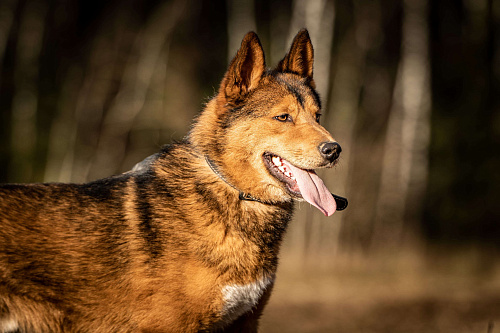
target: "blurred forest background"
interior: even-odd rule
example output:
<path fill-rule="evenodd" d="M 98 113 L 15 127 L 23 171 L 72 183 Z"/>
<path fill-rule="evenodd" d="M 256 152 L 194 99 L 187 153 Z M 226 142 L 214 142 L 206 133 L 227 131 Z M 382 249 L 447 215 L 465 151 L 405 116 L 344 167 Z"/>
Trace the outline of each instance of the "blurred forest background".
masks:
<path fill-rule="evenodd" d="M 228 64 L 246 32 L 256 30 L 264 46 L 268 66 L 275 66 L 286 52 L 294 35 L 302 28 L 308 28 L 315 48 L 315 77 L 324 106 L 322 122 L 344 148 L 340 166 L 321 174 L 332 192 L 349 197 L 349 208 L 327 219 L 306 204 L 300 205 L 285 241 L 276 289 L 262 322 L 265 332 L 500 332 L 500 142 L 500 2 L 492 0 L 241 0 L 214 1 L 148 0 L 0 0 L 0 182 L 83 182 L 126 171 L 165 144 L 185 136 L 195 115 L 214 94 Z"/>

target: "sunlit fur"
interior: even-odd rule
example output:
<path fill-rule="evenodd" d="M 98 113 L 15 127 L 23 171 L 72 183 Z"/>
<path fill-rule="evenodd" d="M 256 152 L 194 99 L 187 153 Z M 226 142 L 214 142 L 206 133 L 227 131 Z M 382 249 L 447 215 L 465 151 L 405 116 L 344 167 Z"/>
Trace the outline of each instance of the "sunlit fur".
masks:
<path fill-rule="evenodd" d="M 187 137 L 182 141 L 168 146 L 130 172 L 85 184 L 56 184 L 0 185 L 0 332 L 39 333 L 86 332 L 99 333 L 122 332 L 195 332 L 204 331 L 255 332 L 263 309 L 270 296 L 277 267 L 280 244 L 293 212 L 293 196 L 284 185 L 270 174 L 263 161 L 263 154 L 268 152 L 281 156 L 300 168 L 309 169 L 332 166 L 333 162 L 325 161 L 317 149 L 320 143 L 334 140 L 317 121 L 320 105 L 312 77 L 313 51 L 307 31 L 301 31 L 296 37 L 289 52 L 275 70 L 266 70 L 261 44 L 254 33 L 247 34 L 222 81 L 219 91 L 200 114 Z M 239 191 L 251 194 L 257 201 L 240 200 Z M 216 174 L 207 163 L 207 159 L 213 160 L 221 174 Z M 288 113 L 290 121 L 280 121 L 275 117 Z"/>

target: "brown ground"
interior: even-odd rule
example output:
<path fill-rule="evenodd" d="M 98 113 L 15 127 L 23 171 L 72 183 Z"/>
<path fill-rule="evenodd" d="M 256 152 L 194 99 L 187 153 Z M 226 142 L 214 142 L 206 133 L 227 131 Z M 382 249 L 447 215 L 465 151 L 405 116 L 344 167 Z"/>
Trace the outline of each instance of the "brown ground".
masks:
<path fill-rule="evenodd" d="M 344 332 L 348 333 L 365 332 L 422 332 L 426 333 L 439 332 L 454 332 L 500 333 L 500 266 L 495 258 L 480 256 L 469 253 L 446 255 L 424 259 L 420 256 L 410 255 L 399 255 L 397 260 L 390 256 L 370 258 L 329 259 L 321 265 L 310 262 L 299 267 L 285 254 L 278 274 L 274 292 L 261 321 L 261 332 Z"/>

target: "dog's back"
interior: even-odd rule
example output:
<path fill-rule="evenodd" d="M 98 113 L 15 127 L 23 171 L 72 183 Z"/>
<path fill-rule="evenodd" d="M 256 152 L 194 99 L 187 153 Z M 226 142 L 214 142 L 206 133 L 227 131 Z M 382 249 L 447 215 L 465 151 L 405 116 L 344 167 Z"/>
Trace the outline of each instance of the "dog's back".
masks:
<path fill-rule="evenodd" d="M 0 186 L 0 218 L 2 225 L 0 232 L 0 333 L 2 320 L 14 322 L 28 332 L 57 332 L 71 326 L 67 311 L 74 315 L 84 316 L 90 304 L 94 307 L 103 305 L 109 301 L 111 286 L 119 283 L 127 268 L 127 222 L 123 207 L 126 188 L 124 179 L 117 178 L 84 185 L 64 184 L 6 185 Z"/>

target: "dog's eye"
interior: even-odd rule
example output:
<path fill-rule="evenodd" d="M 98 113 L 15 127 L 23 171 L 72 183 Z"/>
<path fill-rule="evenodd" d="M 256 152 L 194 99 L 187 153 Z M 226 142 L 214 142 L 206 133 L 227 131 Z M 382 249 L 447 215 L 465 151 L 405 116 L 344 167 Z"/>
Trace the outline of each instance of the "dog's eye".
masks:
<path fill-rule="evenodd" d="M 288 114 L 283 114 L 281 115 L 275 116 L 274 119 L 275 119 L 282 122 L 290 122 L 292 121 L 292 117 Z"/>
<path fill-rule="evenodd" d="M 316 119 L 316 122 L 319 123 L 320 123 L 321 113 L 320 115 L 319 113 L 315 115 Z"/>

